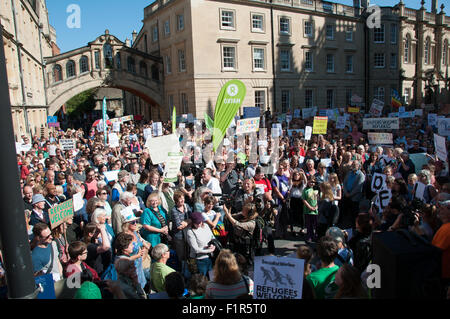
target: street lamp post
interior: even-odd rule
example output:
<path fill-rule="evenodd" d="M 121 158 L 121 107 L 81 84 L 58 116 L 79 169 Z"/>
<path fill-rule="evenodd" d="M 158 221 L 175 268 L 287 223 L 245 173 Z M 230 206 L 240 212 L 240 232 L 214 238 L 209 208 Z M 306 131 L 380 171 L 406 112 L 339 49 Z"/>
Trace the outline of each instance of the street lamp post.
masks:
<path fill-rule="evenodd" d="M 0 201 L 2 205 L 0 212 L 0 237 L 4 264 L 6 272 L 6 278 L 8 289 L 8 297 L 11 299 L 31 299 L 37 296 L 38 290 L 35 283 L 24 212 L 24 203 L 21 195 L 17 163 L 14 140 L 11 109 L 5 59 L 3 41 L 0 47 L 0 125 L 2 131 L 0 137 L 3 153 L 0 162 Z M 3 28 L 0 23 L 0 34 L 3 35 Z"/>

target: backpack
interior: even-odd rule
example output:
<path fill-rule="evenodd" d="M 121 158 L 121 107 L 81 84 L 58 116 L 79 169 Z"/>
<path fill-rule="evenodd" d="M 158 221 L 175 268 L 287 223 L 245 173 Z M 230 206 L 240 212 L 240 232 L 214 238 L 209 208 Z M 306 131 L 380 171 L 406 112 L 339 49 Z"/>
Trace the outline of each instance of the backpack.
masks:
<path fill-rule="evenodd" d="M 255 228 L 253 234 L 253 246 L 255 249 L 259 249 L 262 248 L 263 241 L 264 237 L 263 234 L 263 230 L 265 227 L 266 223 L 264 219 L 261 216 L 257 216 L 255 220 Z"/>

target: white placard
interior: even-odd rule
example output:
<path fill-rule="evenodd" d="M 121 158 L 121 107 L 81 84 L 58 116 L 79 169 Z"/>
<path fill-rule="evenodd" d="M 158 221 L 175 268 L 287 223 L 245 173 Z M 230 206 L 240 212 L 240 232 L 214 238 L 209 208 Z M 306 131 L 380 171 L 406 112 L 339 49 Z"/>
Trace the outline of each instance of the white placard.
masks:
<path fill-rule="evenodd" d="M 385 189 L 386 187 L 386 174 L 374 173 L 371 184 L 371 191 L 375 193 L 377 193 L 381 190 Z"/>
<path fill-rule="evenodd" d="M 418 117 L 422 117 L 423 115 L 423 110 L 421 109 L 415 109 L 415 116 Z"/>
<path fill-rule="evenodd" d="M 372 176 L 371 189 L 372 191 L 377 194 L 376 200 L 375 201 L 375 205 L 376 205 L 379 212 L 383 212 L 384 210 L 388 205 L 392 196 L 391 190 L 387 188 L 386 181 L 386 175 L 378 173 L 374 173 L 373 178 Z"/>
<path fill-rule="evenodd" d="M 152 128 L 145 128 L 143 131 L 145 141 L 147 141 L 148 138 L 152 138 Z"/>
<path fill-rule="evenodd" d="M 184 129 L 185 129 L 186 126 L 185 123 L 179 123 L 179 128 Z"/>
<path fill-rule="evenodd" d="M 161 136 L 163 135 L 162 128 L 162 124 L 161 122 L 160 122 L 153 123 L 153 127 L 152 125 L 153 131 L 153 135 L 156 136 Z"/>
<path fill-rule="evenodd" d="M 383 108 L 384 108 L 384 102 L 378 99 L 374 98 L 369 112 L 371 114 L 374 116 L 381 116 Z"/>
<path fill-rule="evenodd" d="M 364 118 L 363 121 L 363 129 L 366 130 L 398 130 L 399 128 L 399 119 L 397 118 Z"/>
<path fill-rule="evenodd" d="M 176 134 L 172 134 L 153 138 L 147 140 L 145 145 L 149 150 L 150 155 L 153 165 L 155 165 L 166 162 L 168 157 L 168 154 L 172 152 L 180 152 L 180 145 L 179 140 Z"/>
<path fill-rule="evenodd" d="M 76 140 L 74 139 L 60 139 L 60 140 L 61 149 L 64 151 L 72 150 L 76 149 Z"/>
<path fill-rule="evenodd" d="M 393 144 L 393 134 L 391 133 L 375 133 L 369 132 L 368 134 L 368 138 L 369 144 L 374 145 L 389 145 Z"/>
<path fill-rule="evenodd" d="M 424 193 L 425 191 L 426 185 L 420 182 L 417 182 L 414 187 L 415 191 L 414 193 L 414 197 L 420 199 L 421 201 L 425 201 L 424 197 Z"/>
<path fill-rule="evenodd" d="M 271 135 L 272 133 L 272 138 L 276 138 L 281 136 L 282 134 L 282 124 L 280 123 L 273 123 L 272 126 Z"/>
<path fill-rule="evenodd" d="M 438 134 L 442 136 L 450 136 L 450 118 L 438 118 L 437 120 Z"/>
<path fill-rule="evenodd" d="M 445 137 L 440 136 L 436 134 L 434 134 L 434 141 L 436 153 L 437 156 L 441 161 L 446 162 L 447 160 L 447 156 L 446 141 Z"/>
<path fill-rule="evenodd" d="M 312 132 L 313 128 L 310 126 L 306 126 L 305 129 L 305 140 L 311 140 Z"/>
<path fill-rule="evenodd" d="M 120 122 L 114 122 L 113 125 L 113 132 L 120 132 L 121 124 Z"/>
<path fill-rule="evenodd" d="M 245 119 L 237 121 L 236 134 L 237 135 L 254 132 L 258 132 L 259 130 L 260 122 L 260 118 L 247 118 L 249 119 Z"/>
<path fill-rule="evenodd" d="M 255 262 L 254 271 L 254 286 L 253 299 L 302 299 L 302 292 L 304 276 L 304 260 L 302 259 L 284 257 L 268 256 L 259 256 L 254 258 Z"/>
<path fill-rule="evenodd" d="M 117 181 L 118 179 L 118 174 L 120 171 L 121 170 L 118 170 L 114 171 L 108 171 L 103 173 L 103 174 L 107 180 L 109 182 L 113 181 Z"/>
<path fill-rule="evenodd" d="M 183 153 L 179 152 L 181 153 L 169 153 L 168 155 L 168 159 L 165 166 L 164 178 L 164 182 L 166 183 L 175 182 L 178 180 L 178 175 L 182 161 L 183 157 Z"/>
<path fill-rule="evenodd" d="M 305 157 L 301 156 L 299 156 L 299 164 L 303 164 L 305 160 Z"/>
<path fill-rule="evenodd" d="M 120 145 L 119 139 L 116 133 L 110 133 L 108 134 L 109 140 L 109 146 L 112 147 L 119 147 Z"/>
<path fill-rule="evenodd" d="M 82 197 L 82 193 L 77 193 L 73 195 L 73 200 L 74 210 L 75 212 L 81 210 L 83 208 L 84 204 L 83 198 Z"/>
<path fill-rule="evenodd" d="M 437 114 L 429 113 L 428 116 L 428 125 L 431 126 L 437 126 Z"/>

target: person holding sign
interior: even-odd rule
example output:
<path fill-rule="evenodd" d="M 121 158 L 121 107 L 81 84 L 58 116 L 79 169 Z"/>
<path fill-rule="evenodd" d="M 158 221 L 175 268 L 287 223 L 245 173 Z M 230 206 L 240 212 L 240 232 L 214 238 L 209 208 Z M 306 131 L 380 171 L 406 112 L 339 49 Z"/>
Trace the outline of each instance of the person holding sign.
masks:
<path fill-rule="evenodd" d="M 62 279 L 63 269 L 58 257 L 58 249 L 56 244 L 53 239 L 49 225 L 42 223 L 37 223 L 33 228 L 34 242 L 35 246 L 32 250 L 31 257 L 32 255 L 33 270 L 36 276 L 47 274 L 52 274 L 54 282 Z"/>

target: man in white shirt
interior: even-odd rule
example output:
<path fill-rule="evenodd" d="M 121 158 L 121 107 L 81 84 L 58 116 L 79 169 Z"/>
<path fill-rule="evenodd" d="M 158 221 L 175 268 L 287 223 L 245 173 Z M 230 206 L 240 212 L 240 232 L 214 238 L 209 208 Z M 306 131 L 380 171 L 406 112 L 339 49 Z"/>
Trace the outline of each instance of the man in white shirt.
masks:
<path fill-rule="evenodd" d="M 220 186 L 220 183 L 218 179 L 212 176 L 212 171 L 210 168 L 206 168 L 203 170 L 202 177 L 202 184 L 204 185 L 211 190 L 213 194 L 222 194 L 222 190 Z"/>

